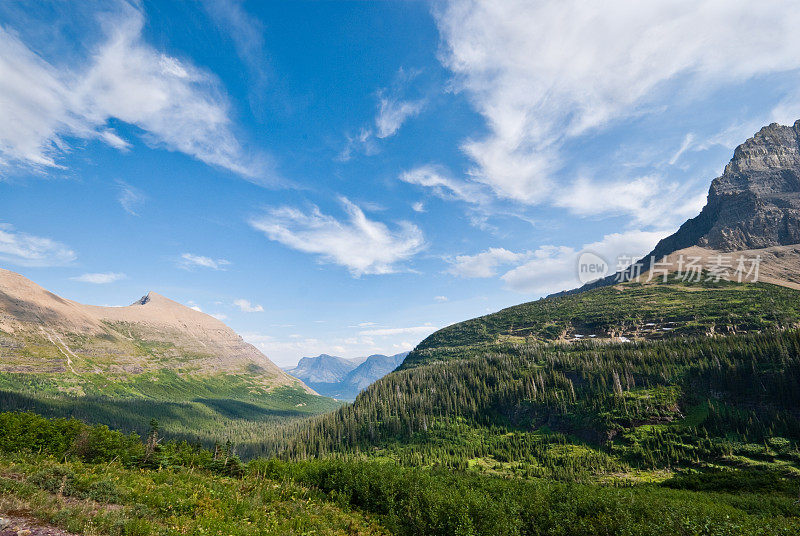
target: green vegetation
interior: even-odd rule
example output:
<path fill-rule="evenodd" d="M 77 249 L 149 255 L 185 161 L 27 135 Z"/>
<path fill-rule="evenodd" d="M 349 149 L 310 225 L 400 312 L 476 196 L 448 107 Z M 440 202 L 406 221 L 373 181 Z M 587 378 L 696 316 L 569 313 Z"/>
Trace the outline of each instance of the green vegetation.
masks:
<path fill-rule="evenodd" d="M 709 338 L 677 339 L 628 343 L 499 344 L 489 354 L 474 350 L 474 357 L 434 363 L 396 372 L 371 385 L 354 403 L 329 414 L 277 430 L 266 438 L 262 452 L 294 460 L 343 452 L 388 457 L 410 465 L 443 465 L 528 477 L 546 477 L 570 481 L 607 479 L 610 475 L 717 466 L 769 466 L 791 474 L 800 474 L 800 421 L 796 410 L 800 405 L 800 332 L 788 331 Z"/>
<path fill-rule="evenodd" d="M 83 335 L 76 333 L 51 334 L 34 330 L 21 330 L 13 334 L 0 332 L 0 348 L 4 348 L 0 386 L 0 409 L 30 411 L 53 417 L 75 417 L 87 422 L 105 424 L 115 429 L 146 433 L 148 420 L 158 418 L 171 437 L 212 445 L 216 441 L 234 441 L 241 455 L 251 455 L 264 432 L 277 425 L 336 409 L 340 403 L 330 399 L 309 394 L 300 385 L 282 377 L 275 380 L 273 373 L 264 370 L 254 363 L 240 362 L 231 364 L 214 356 L 188 351 L 168 342 L 153 342 L 147 338 L 167 338 L 169 333 L 151 333 L 136 323 L 105 323 L 109 331 L 106 335 Z M 176 332 L 175 337 L 186 337 L 185 333 Z"/>
<path fill-rule="evenodd" d="M 127 436 L 100 426 L 90 427 L 76 420 L 46 420 L 31 414 L 0 414 L 0 459 L 0 513 L 31 517 L 79 534 L 106 534 L 116 536 L 176 535 L 181 534 L 238 536 L 308 534 L 333 535 L 379 535 L 387 532 L 363 514 L 339 507 L 319 491 L 292 482 L 261 479 L 243 479 L 245 468 L 222 447 L 212 451 L 182 443 L 160 444 L 154 432 L 144 444 L 135 436 Z"/>
<path fill-rule="evenodd" d="M 417 348 L 409 365 L 372 384 L 351 403 L 321 415 L 300 418 L 326 409 L 292 388 L 255 394 L 236 375 L 220 379 L 213 389 L 226 395 L 215 398 L 180 375 L 165 373 L 149 384 L 144 374 L 135 394 L 70 397 L 43 388 L 44 395 L 21 394 L 22 386 L 0 393 L 2 408 L 25 408 L 50 415 L 72 415 L 147 435 L 147 441 L 73 420 L 46 420 L 31 414 L 0 414 L 0 491 L 40 518 L 67 526 L 108 534 L 319 534 L 698 535 L 786 535 L 800 533 L 800 330 L 800 293 L 768 285 L 674 284 L 626 285 L 527 304 L 439 331 Z M 157 414 L 163 431 L 145 421 Z M 174 439 L 159 443 L 159 433 Z M 83 510 L 69 510 L 79 500 Z"/>
<path fill-rule="evenodd" d="M 248 536 L 257 534 L 540 535 L 793 535 L 800 529 L 800 510 L 795 498 L 797 482 L 770 470 L 733 470 L 679 475 L 660 484 L 641 484 L 625 487 L 500 478 L 460 471 L 403 467 L 393 462 L 335 459 L 299 462 L 259 459 L 244 465 L 223 447 L 212 451 L 176 442 L 159 443 L 156 425 L 144 444 L 138 438 L 71 420 L 47 420 L 31 414 L 0 413 L 0 510 L 17 515 L 27 515 L 78 533 L 146 536 L 179 534 Z"/>
<path fill-rule="evenodd" d="M 201 387 L 196 391 L 176 391 L 176 396 L 170 400 L 167 394 L 161 398 L 93 396 L 72 396 L 64 394 L 37 394 L 31 389 L 10 391 L 0 390 L 0 407 L 6 410 L 29 411 L 52 417 L 73 417 L 89 423 L 101 423 L 118 430 L 133 431 L 142 434 L 147 433 L 149 420 L 153 418 L 158 419 L 169 437 L 210 446 L 216 441 L 224 442 L 229 440 L 235 444 L 237 453 L 246 457 L 251 457 L 262 450 L 260 446 L 263 435 L 272 429 L 289 421 L 298 420 L 338 408 L 341 404 L 333 400 L 309 394 L 304 391 L 287 387 L 277 388 L 268 393 L 237 398 L 224 398 L 225 391 L 212 398 L 206 390 L 213 388 L 204 382 L 197 382 Z M 193 385 L 188 379 L 183 385 Z M 33 383 L 38 379 L 32 375 Z"/>
<path fill-rule="evenodd" d="M 629 339 L 660 339 L 681 336 L 740 333 L 786 328 L 800 325 L 800 301 L 797 290 L 766 284 L 739 284 L 722 281 L 718 282 L 687 283 L 672 279 L 669 284 L 655 283 L 629 283 L 566 296 L 549 298 L 514 306 L 492 314 L 456 324 L 438 331 L 423 341 L 404 361 L 402 369 L 430 362 L 468 357 L 480 351 L 486 352 L 503 342 L 521 343 L 544 342 L 582 338 L 606 338 L 623 336 Z"/>

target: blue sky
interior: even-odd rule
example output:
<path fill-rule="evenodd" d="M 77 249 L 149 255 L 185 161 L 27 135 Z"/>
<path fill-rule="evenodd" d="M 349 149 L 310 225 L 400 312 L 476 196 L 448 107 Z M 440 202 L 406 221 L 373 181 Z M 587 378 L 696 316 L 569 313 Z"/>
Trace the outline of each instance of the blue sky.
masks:
<path fill-rule="evenodd" d="M 702 207 L 710 180 L 721 173 L 734 148 L 768 122 L 792 123 L 800 117 L 800 9 L 794 2 L 611 2 L 601 5 L 583 2 L 246 2 L 231 0 L 188 2 L 33 2 L 9 0 L 0 4 L 0 266 L 17 271 L 58 294 L 88 304 L 125 305 L 151 290 L 219 317 L 283 366 L 322 352 L 350 357 L 407 350 L 438 327 L 578 285 L 574 261 L 584 248 L 602 254 L 612 265 L 618 255 L 641 255 Z"/>

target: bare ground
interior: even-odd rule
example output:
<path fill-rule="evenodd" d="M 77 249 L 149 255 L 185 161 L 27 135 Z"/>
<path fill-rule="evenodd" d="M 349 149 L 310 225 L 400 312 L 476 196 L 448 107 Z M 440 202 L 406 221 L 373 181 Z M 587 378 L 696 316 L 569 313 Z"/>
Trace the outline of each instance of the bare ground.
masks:
<path fill-rule="evenodd" d="M 78 536 L 51 525 L 44 524 L 30 517 L 0 515 L 0 536 Z"/>

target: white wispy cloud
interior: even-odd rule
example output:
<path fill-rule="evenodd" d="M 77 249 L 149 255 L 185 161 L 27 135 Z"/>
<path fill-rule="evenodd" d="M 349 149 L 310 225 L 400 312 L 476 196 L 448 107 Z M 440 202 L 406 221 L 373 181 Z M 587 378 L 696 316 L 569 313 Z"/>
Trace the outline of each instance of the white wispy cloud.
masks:
<path fill-rule="evenodd" d="M 447 302 L 448 300 L 449 299 L 445 296 L 441 296 L 435 296 L 434 299 L 435 301 L 440 302 Z"/>
<path fill-rule="evenodd" d="M 620 181 L 600 184 L 587 178 L 582 178 L 567 187 L 554 204 L 570 209 L 574 213 L 581 215 L 596 215 L 606 213 L 630 213 L 647 218 L 648 209 L 656 202 L 656 197 L 660 189 L 660 183 L 658 178 L 653 176 L 647 176 L 628 181 Z"/>
<path fill-rule="evenodd" d="M 246 11 L 241 0 L 203 0 L 203 7 L 218 27 L 228 35 L 232 42 L 237 54 L 244 64 L 249 74 L 248 85 L 251 104 L 254 111 L 260 113 L 264 103 L 264 95 L 267 89 L 269 74 L 269 59 L 266 52 L 265 31 L 264 23 Z"/>
<path fill-rule="evenodd" d="M 352 158 L 354 154 L 360 152 L 368 156 L 376 155 L 380 150 L 374 138 L 372 129 L 362 127 L 356 135 L 346 135 L 347 142 L 344 148 L 339 154 L 337 160 L 345 162 Z"/>
<path fill-rule="evenodd" d="M 344 266 L 356 277 L 366 274 L 388 274 L 400 270 L 398 264 L 411 258 L 424 248 L 425 242 L 422 231 L 411 223 L 402 221 L 395 224 L 395 229 L 391 229 L 384 223 L 369 219 L 360 208 L 345 198 L 340 198 L 348 219 L 342 221 L 323 213 L 315 206 L 308 212 L 289 207 L 276 208 L 261 216 L 250 219 L 250 225 L 265 234 L 268 238 L 298 251 L 318 255 L 321 262 L 332 263 Z"/>
<path fill-rule="evenodd" d="M 18 231 L 11 224 L 0 223 L 0 261 L 6 262 L 21 266 L 40 267 L 68 265 L 77 258 L 76 253 L 66 245 L 49 238 L 41 237 Z"/>
<path fill-rule="evenodd" d="M 517 264 L 532 255 L 528 252 L 522 253 L 516 253 L 503 248 L 489 248 L 488 250 L 474 255 L 459 255 L 450 261 L 451 266 L 448 268 L 447 272 L 460 277 L 467 278 L 486 278 L 495 276 L 499 267 L 504 265 Z"/>
<path fill-rule="evenodd" d="M 195 267 L 201 267 L 219 271 L 227 269 L 225 268 L 233 263 L 223 258 L 215 259 L 205 256 L 197 255 L 190 253 L 183 253 L 178 264 L 181 268 L 188 269 Z"/>
<path fill-rule="evenodd" d="M 103 273 L 86 273 L 75 277 L 69 278 L 75 281 L 94 284 L 108 284 L 127 278 L 126 274 L 117 272 L 107 272 Z"/>
<path fill-rule="evenodd" d="M 249 301 L 245 299 L 237 299 L 232 303 L 237 307 L 243 312 L 250 313 L 263 312 L 264 310 L 263 305 L 253 304 Z"/>
<path fill-rule="evenodd" d="M 600 241 L 586 244 L 579 250 L 571 247 L 550 245 L 540 247 L 532 253 L 527 261 L 505 273 L 501 278 L 510 289 L 527 294 L 539 295 L 572 289 L 582 285 L 578 276 L 578 258 L 582 251 L 586 251 L 594 253 L 607 261 L 610 274 L 618 270 L 617 261 L 621 256 L 637 259 L 641 258 L 653 249 L 659 240 L 669 235 L 670 231 L 630 231 L 623 233 L 615 233 L 604 236 Z"/>
<path fill-rule="evenodd" d="M 404 182 L 428 188 L 437 196 L 444 199 L 456 199 L 472 203 L 480 203 L 486 200 L 486 196 L 479 185 L 472 182 L 457 179 L 451 176 L 447 169 L 442 166 L 431 164 L 426 164 L 401 173 L 399 179 Z"/>
<path fill-rule="evenodd" d="M 123 181 L 119 180 L 117 181 L 118 189 L 118 194 L 117 199 L 121 206 L 128 214 L 136 216 L 138 215 L 137 211 L 146 198 L 146 196 L 137 188 Z"/>
<path fill-rule="evenodd" d="M 681 157 L 693 144 L 695 140 L 695 135 L 692 133 L 687 133 L 685 136 L 681 145 L 679 148 L 669 160 L 669 165 L 675 165 Z"/>
<path fill-rule="evenodd" d="M 390 87 L 381 88 L 377 93 L 377 109 L 374 121 L 374 126 L 362 126 L 356 135 L 346 135 L 347 143 L 337 159 L 341 161 L 347 161 L 356 153 L 362 153 L 368 156 L 376 155 L 380 149 L 378 141 L 395 135 L 407 120 L 420 114 L 427 104 L 427 99 L 423 98 L 415 99 L 407 99 L 404 95 L 410 83 L 419 73 L 418 71 L 410 71 L 400 68 L 396 74 Z"/>
<path fill-rule="evenodd" d="M 184 153 L 208 164 L 221 167 L 256 181 L 265 173 L 263 162 L 246 154 L 233 132 L 228 102 L 215 77 L 190 63 L 160 52 L 142 40 L 144 15 L 137 7 L 121 2 L 117 11 L 98 16 L 105 38 L 81 61 L 57 65 L 48 63 L 8 28 L 0 28 L 0 118 L 0 157 L 8 163 L 42 168 L 59 167 L 59 157 L 74 147 L 73 139 L 97 139 L 117 149 L 126 149 L 131 145 L 108 125 L 114 119 L 136 126 L 143 131 L 143 140 L 150 145 Z"/>
<path fill-rule="evenodd" d="M 359 334 L 363 336 L 390 336 L 410 334 L 425 335 L 432 333 L 440 328 L 429 325 L 424 325 L 422 326 L 401 327 L 395 328 L 379 328 L 360 331 Z"/>
<path fill-rule="evenodd" d="M 401 100 L 394 96 L 381 96 L 379 100 L 378 112 L 375 120 L 376 136 L 382 139 L 395 135 L 406 120 L 419 114 L 423 109 L 426 101 L 422 100 L 413 101 Z"/>
<path fill-rule="evenodd" d="M 466 93 L 475 109 L 485 118 L 488 135 L 464 141 L 462 148 L 474 164 L 469 175 L 492 188 L 496 196 L 528 204 L 551 202 L 551 192 L 559 193 L 565 143 L 589 133 L 596 133 L 624 119 L 662 109 L 680 99 L 686 101 L 706 98 L 722 85 L 742 82 L 770 73 L 794 71 L 800 67 L 800 31 L 800 12 L 790 0 L 775 0 L 754 6 L 751 2 L 706 0 L 677 3 L 671 1 L 586 3 L 579 0 L 528 1 L 452 0 L 434 9 L 443 42 L 442 61 L 455 75 L 455 86 Z M 603 195 L 603 180 L 581 184 Z M 611 210 L 639 210 L 639 204 L 611 206 Z"/>

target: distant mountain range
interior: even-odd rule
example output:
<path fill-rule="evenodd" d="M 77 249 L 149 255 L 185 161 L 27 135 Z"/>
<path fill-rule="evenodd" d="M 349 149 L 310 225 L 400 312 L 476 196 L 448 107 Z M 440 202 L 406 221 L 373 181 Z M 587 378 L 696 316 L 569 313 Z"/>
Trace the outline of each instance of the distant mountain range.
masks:
<path fill-rule="evenodd" d="M 404 352 L 390 356 L 377 354 L 366 357 L 350 359 L 324 354 L 314 357 L 305 357 L 301 359 L 296 367 L 284 368 L 285 372 L 299 379 L 320 394 L 342 400 L 353 400 L 359 392 L 375 381 L 396 369 L 409 353 Z"/>

